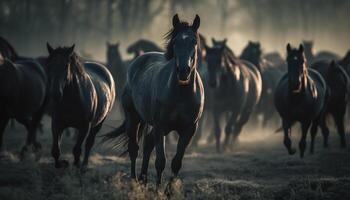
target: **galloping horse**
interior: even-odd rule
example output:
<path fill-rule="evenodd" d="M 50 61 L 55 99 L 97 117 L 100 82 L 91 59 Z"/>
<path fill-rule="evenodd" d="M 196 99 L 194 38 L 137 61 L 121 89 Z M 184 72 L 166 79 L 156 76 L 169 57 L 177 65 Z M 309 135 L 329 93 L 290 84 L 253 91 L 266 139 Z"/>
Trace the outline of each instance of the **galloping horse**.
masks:
<path fill-rule="evenodd" d="M 334 61 L 324 60 L 320 60 L 322 61 L 317 61 L 310 66 L 320 73 L 325 80 L 327 85 L 330 90 L 330 96 L 324 114 L 321 118 L 319 124 L 321 128 L 324 139 L 324 146 L 327 147 L 328 145 L 328 140 L 329 130 L 326 123 L 326 114 L 331 114 L 334 120 L 337 127 L 338 133 L 340 137 L 340 143 L 342 148 L 346 147 L 345 135 L 344 118 L 345 116 L 349 92 L 349 86 L 350 82 L 349 77 L 345 70 L 338 64 Z M 312 127 L 312 132 L 317 131 L 317 127 Z M 313 154 L 313 142 L 310 150 Z"/>
<path fill-rule="evenodd" d="M 94 142 L 97 132 L 101 129 L 102 125 L 113 105 L 115 98 L 115 85 L 111 73 L 102 65 L 97 63 L 89 62 L 82 63 L 77 55 L 74 51 L 74 46 L 67 48 L 66 47 L 53 49 L 48 43 L 47 48 L 49 53 L 49 57 L 47 62 L 49 77 L 50 95 L 52 99 L 52 130 L 53 138 L 52 155 L 55 160 L 55 168 L 67 167 L 68 162 L 64 160 L 60 160 L 60 142 L 63 130 L 66 128 L 71 127 L 78 129 L 79 133 L 76 143 L 73 149 L 74 161 L 75 166 L 80 167 L 81 146 L 86 137 L 85 148 L 85 152 L 82 169 L 87 168 L 89 154 Z"/>
<path fill-rule="evenodd" d="M 226 45 L 226 41 L 215 41 L 213 38 L 214 46 L 212 47 L 206 47 L 206 57 L 208 65 L 209 79 L 209 85 L 214 89 L 213 94 L 214 100 L 213 100 L 214 130 L 216 138 L 216 147 L 218 152 L 220 152 L 220 140 L 221 134 L 220 121 L 220 117 L 225 114 L 229 115 L 225 129 L 225 140 L 224 149 L 228 145 L 230 136 L 233 135 L 232 140 L 235 141 L 244 125 L 248 120 L 252 112 L 260 99 L 261 91 L 261 78 L 260 73 L 256 67 L 252 63 L 236 58 L 233 53 Z"/>
<path fill-rule="evenodd" d="M 119 48 L 121 43 L 117 43 L 113 44 L 107 42 L 107 66 L 113 77 L 116 85 L 121 88 L 117 88 L 116 93 L 117 99 L 118 101 L 121 97 L 122 88 L 123 88 L 125 84 L 126 78 L 127 65 L 128 63 L 123 61 L 122 56 Z"/>
<path fill-rule="evenodd" d="M 158 46 L 158 45 L 153 42 L 149 40 L 144 39 L 140 39 L 133 43 L 128 46 L 127 51 L 128 54 L 134 54 L 134 58 L 135 58 L 145 53 L 150 52 L 163 52 L 164 50 Z"/>
<path fill-rule="evenodd" d="M 197 129 L 198 122 L 202 113 L 204 102 L 204 92 L 202 82 L 197 70 L 198 63 L 199 43 L 198 29 L 200 25 L 200 19 L 197 14 L 191 26 L 186 22 L 181 22 L 177 14 L 173 18 L 173 27 L 166 36 L 168 42 L 165 54 L 161 53 L 145 53 L 134 60 L 130 66 L 127 75 L 127 80 L 124 92 L 122 98 L 122 103 L 125 114 L 125 119 L 122 125 L 114 131 L 106 135 L 105 140 L 116 139 L 115 145 L 120 149 L 125 150 L 126 144 L 131 162 L 131 178 L 136 179 L 135 167 L 139 149 L 138 140 L 142 133 L 145 125 L 151 125 L 153 128 L 151 132 L 145 135 L 144 141 L 143 160 L 141 172 L 139 179 L 147 183 L 147 174 L 150 155 L 154 148 L 156 149 L 156 159 L 155 164 L 157 172 L 157 186 L 161 185 L 162 174 L 166 163 L 164 137 L 171 131 L 176 130 L 179 136 L 176 154 L 172 161 L 171 166 L 173 177 L 177 176 L 182 165 L 182 161 L 185 151 Z"/>
<path fill-rule="evenodd" d="M 300 155 L 303 158 L 306 146 L 306 137 L 311 123 L 317 127 L 319 120 L 323 113 L 327 100 L 327 86 L 322 76 L 313 69 L 307 68 L 303 45 L 300 44 L 299 49 L 293 49 L 289 43 L 287 46 L 287 54 L 288 72 L 281 79 L 276 87 L 274 101 L 276 108 L 282 120 L 282 124 L 284 132 L 284 143 L 290 155 L 294 154 L 297 151 L 292 147 L 292 143 L 290 137 L 292 125 L 297 121 L 301 123 L 302 135 L 299 145 Z M 312 130 L 312 142 L 316 134 L 316 132 Z"/>
<path fill-rule="evenodd" d="M 23 155 L 29 146 L 33 145 L 35 151 L 41 149 L 41 145 L 36 139 L 36 131 L 39 125 L 44 112 L 45 106 L 47 102 L 46 93 L 47 77 L 44 68 L 34 60 L 19 61 L 15 63 L 6 58 L 3 58 L 0 53 L 0 105 L 1 109 L 0 120 L 0 149 L 2 146 L 2 140 L 5 129 L 10 119 L 15 119 L 26 127 L 28 134 L 25 145 L 22 149 L 21 153 Z"/>
<path fill-rule="evenodd" d="M 249 41 L 247 45 L 242 52 L 240 59 L 243 59 L 249 61 L 255 65 L 259 70 L 261 74 L 262 80 L 262 91 L 260 100 L 257 106 L 255 114 L 259 115 L 260 113 L 263 117 L 262 126 L 267 128 L 267 123 L 277 115 L 277 113 L 273 105 L 273 94 L 276 87 L 280 78 L 283 76 L 284 72 L 278 67 L 269 62 L 264 59 L 261 46 L 259 42 L 253 42 Z"/>

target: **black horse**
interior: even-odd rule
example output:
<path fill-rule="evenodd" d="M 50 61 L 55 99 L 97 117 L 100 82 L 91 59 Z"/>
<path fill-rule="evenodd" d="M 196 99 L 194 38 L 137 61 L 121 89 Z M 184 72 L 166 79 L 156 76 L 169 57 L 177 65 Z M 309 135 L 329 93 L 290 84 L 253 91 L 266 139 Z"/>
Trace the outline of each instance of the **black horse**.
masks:
<path fill-rule="evenodd" d="M 153 42 L 149 40 L 144 39 L 140 39 L 135 42 L 129 45 L 127 49 L 127 53 L 132 54 L 134 55 L 134 59 L 135 58 L 145 53 L 150 52 L 163 52 L 164 50 L 158 46 L 158 45 Z"/>
<path fill-rule="evenodd" d="M 222 41 L 213 40 L 213 47 L 206 47 L 206 57 L 208 65 L 209 79 L 209 85 L 214 88 L 213 95 L 214 99 L 212 109 L 214 121 L 214 131 L 216 139 L 216 147 L 218 152 L 220 152 L 220 139 L 221 135 L 220 120 L 221 116 L 225 116 L 229 115 L 227 121 L 225 129 L 225 138 L 224 149 L 230 141 L 230 136 L 232 136 L 232 141 L 235 142 L 244 125 L 248 120 L 251 114 L 258 102 L 261 94 L 261 78 L 260 73 L 256 67 L 252 63 L 236 58 L 233 53 L 226 44 L 226 40 Z"/>
<path fill-rule="evenodd" d="M 329 51 L 325 51 L 325 50 L 317 52 L 317 54 L 314 53 L 314 49 L 313 45 L 314 45 L 313 41 L 303 41 L 305 55 L 306 59 L 309 64 L 310 65 L 317 61 L 326 60 L 338 60 L 341 58 L 336 54 L 334 53 Z"/>
<path fill-rule="evenodd" d="M 300 155 L 303 158 L 306 146 L 306 136 L 311 123 L 315 123 L 316 127 L 321 116 L 327 101 L 327 86 L 323 78 L 319 73 L 312 69 L 308 69 L 306 63 L 303 46 L 300 44 L 299 49 L 291 48 L 290 43 L 287 46 L 287 54 L 288 72 L 281 78 L 275 91 L 275 97 L 274 99 L 276 108 L 282 120 L 282 124 L 284 132 L 284 143 L 290 155 L 294 154 L 297 151 L 292 147 L 292 143 L 290 137 L 292 125 L 297 121 L 301 123 L 302 135 L 299 145 Z M 314 139 L 316 133 L 312 133 L 312 142 Z"/>
<path fill-rule="evenodd" d="M 173 177 L 177 176 L 181 167 L 183 158 L 185 151 L 197 129 L 198 120 L 200 119 L 204 103 L 204 92 L 202 82 L 197 70 L 199 36 L 197 31 L 200 25 L 200 19 L 197 14 L 191 26 L 186 22 L 180 22 L 177 13 L 173 18 L 173 28 L 167 35 L 168 42 L 165 54 L 159 53 L 147 53 L 140 56 L 133 61 L 128 71 L 126 86 L 122 98 L 122 103 L 126 117 L 122 125 L 114 131 L 106 135 L 105 140 L 116 139 L 116 144 L 117 148 L 125 150 L 126 144 L 131 162 L 131 178 L 136 179 L 135 167 L 139 149 L 138 140 L 142 133 L 145 125 L 151 125 L 153 128 L 151 133 L 145 135 L 144 141 L 143 160 L 141 172 L 139 179 L 147 183 L 147 174 L 150 155 L 154 148 L 156 149 L 156 159 L 155 164 L 157 172 L 157 186 L 161 184 L 162 175 L 166 162 L 164 140 L 164 136 L 175 129 L 179 136 L 176 154 L 172 161 L 171 166 Z"/>
<path fill-rule="evenodd" d="M 342 148 L 346 148 L 345 134 L 344 119 L 346 111 L 347 104 L 349 92 L 349 86 L 350 82 L 349 77 L 345 70 L 338 64 L 333 61 L 324 60 L 322 61 L 317 61 L 311 65 L 311 68 L 315 69 L 322 75 L 325 80 L 327 85 L 330 90 L 330 96 L 324 114 L 321 118 L 319 123 L 324 137 L 324 146 L 327 147 L 328 145 L 328 140 L 329 130 L 326 123 L 326 115 L 328 114 L 332 115 L 333 118 L 337 127 L 338 133 L 340 137 L 340 143 Z M 313 126 L 310 133 L 316 134 L 317 130 L 317 126 Z M 313 141 L 311 145 L 311 154 L 313 151 Z"/>
<path fill-rule="evenodd" d="M 2 147 L 4 131 L 10 119 L 15 119 L 26 127 L 28 134 L 25 145 L 22 149 L 21 153 L 24 154 L 28 147 L 33 146 L 35 151 L 40 150 L 41 146 L 39 142 L 36 139 L 36 131 L 39 125 L 44 112 L 45 106 L 47 102 L 46 93 L 47 78 L 45 70 L 39 63 L 34 60 L 19 61 L 14 63 L 0 54 L 0 99 L 1 114 L 0 115 L 0 148 Z"/>
<path fill-rule="evenodd" d="M 262 123 L 263 127 L 267 126 L 269 121 L 272 121 L 272 119 L 277 118 L 277 113 L 273 104 L 273 97 L 274 91 L 281 77 L 283 76 L 284 72 L 279 65 L 275 66 L 271 63 L 267 61 L 263 58 L 263 54 L 261 46 L 259 42 L 255 42 L 249 41 L 247 46 L 243 50 L 240 59 L 243 59 L 249 61 L 255 65 L 259 70 L 261 74 L 262 80 L 262 91 L 260 100 L 254 113 L 256 118 L 257 117 L 262 114 L 263 119 Z"/>
<path fill-rule="evenodd" d="M 78 129 L 79 133 L 76 143 L 73 149 L 74 161 L 75 166 L 80 167 L 81 146 L 86 137 L 85 148 L 85 152 L 82 169 L 87 168 L 89 154 L 94 142 L 97 132 L 101 129 L 102 125 L 113 105 L 115 97 L 115 85 L 111 74 L 103 65 L 96 63 L 88 62 L 82 63 L 74 51 L 74 46 L 67 48 L 66 47 L 53 49 L 48 43 L 47 48 L 49 53 L 49 57 L 47 62 L 48 66 L 50 93 L 53 105 L 52 110 L 52 130 L 53 138 L 52 155 L 55 160 L 55 168 L 67 167 L 68 162 L 64 160 L 60 160 L 60 144 L 62 133 L 65 128 L 72 127 Z"/>
<path fill-rule="evenodd" d="M 116 85 L 121 88 L 117 88 L 116 93 L 117 99 L 118 101 L 121 97 L 122 88 L 124 87 L 126 80 L 126 76 L 127 66 L 129 62 L 130 61 L 123 61 L 122 56 L 119 48 L 121 43 L 117 43 L 113 44 L 107 42 L 107 66 L 113 77 Z"/>

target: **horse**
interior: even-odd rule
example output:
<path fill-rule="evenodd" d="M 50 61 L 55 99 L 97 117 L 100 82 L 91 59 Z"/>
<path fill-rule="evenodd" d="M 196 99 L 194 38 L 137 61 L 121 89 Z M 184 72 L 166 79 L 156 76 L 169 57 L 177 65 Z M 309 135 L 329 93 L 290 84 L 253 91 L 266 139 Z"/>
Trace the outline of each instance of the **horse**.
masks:
<path fill-rule="evenodd" d="M 47 42 L 47 47 L 49 54 L 47 62 L 48 67 L 50 94 L 52 102 L 52 123 L 51 123 L 53 139 L 52 151 L 51 152 L 55 160 L 55 168 L 68 167 L 68 161 L 64 160 L 60 160 L 60 143 L 63 130 L 69 127 L 77 128 L 79 132 L 76 143 L 73 149 L 74 161 L 74 165 L 84 171 L 87 168 L 89 155 L 95 139 L 96 135 L 101 128 L 105 119 L 112 108 L 115 98 L 115 86 L 113 78 L 111 74 L 106 67 L 101 64 L 90 62 L 86 62 L 82 63 L 81 60 L 74 51 L 74 45 L 70 47 L 59 47 L 55 49 L 51 47 Z M 81 146 L 85 139 L 85 153 L 82 165 L 80 165 Z"/>
<path fill-rule="evenodd" d="M 219 153 L 221 151 L 220 144 L 221 131 L 220 124 L 220 117 L 227 114 L 229 114 L 225 128 L 225 138 L 224 149 L 226 148 L 232 135 L 232 141 L 235 142 L 244 125 L 249 119 L 249 118 L 260 98 L 261 92 L 261 77 L 257 67 L 250 62 L 238 59 L 229 48 L 226 44 L 226 40 L 219 42 L 213 39 L 214 44 L 213 47 L 206 47 L 206 57 L 208 65 L 209 85 L 213 90 L 213 95 L 214 99 L 213 104 L 214 132 L 216 140 L 216 148 Z"/>
<path fill-rule="evenodd" d="M 247 45 L 243 50 L 241 54 L 240 58 L 251 62 L 257 67 L 261 74 L 262 80 L 262 90 L 261 97 L 254 114 L 257 116 L 261 114 L 263 118 L 262 125 L 265 128 L 270 120 L 274 119 L 274 117 L 278 115 L 273 105 L 273 94 L 279 80 L 283 76 L 284 72 L 279 66 L 275 66 L 271 63 L 267 61 L 263 58 L 263 54 L 261 46 L 259 42 L 255 42 L 249 41 Z"/>
<path fill-rule="evenodd" d="M 307 67 L 307 64 L 304 52 L 304 48 L 302 44 L 300 44 L 299 49 L 293 48 L 288 42 L 287 47 L 287 56 L 288 72 L 282 77 L 277 86 L 274 95 L 274 104 L 281 118 L 284 135 L 284 144 L 287 149 L 289 154 L 292 155 L 296 153 L 296 149 L 292 148 L 292 143 L 290 137 L 292 125 L 297 121 L 301 123 L 302 136 L 299 143 L 300 157 L 303 158 L 306 146 L 306 138 L 310 125 L 314 126 L 318 126 L 318 122 L 323 112 L 327 102 L 327 86 L 325 81 L 321 75 L 316 71 Z M 314 129 L 311 131 L 312 143 L 313 143 L 316 133 Z"/>
<path fill-rule="evenodd" d="M 322 61 L 317 61 L 311 65 L 311 68 L 319 72 L 325 80 L 327 85 L 330 90 L 330 96 L 324 114 L 321 118 L 319 123 L 324 137 L 324 146 L 327 147 L 328 145 L 328 140 L 329 130 L 326 123 L 326 115 L 328 114 L 332 115 L 333 118 L 337 127 L 338 133 L 340 137 L 340 142 L 341 148 L 346 148 L 345 134 L 344 119 L 346 112 L 348 98 L 349 92 L 349 88 L 350 80 L 348 75 L 344 69 L 340 65 L 334 61 L 324 60 L 320 60 Z M 313 145 L 309 151 L 313 154 Z M 312 129 L 318 129 L 315 125 Z M 315 131 L 317 132 L 317 130 L 310 131 L 312 132 Z"/>
<path fill-rule="evenodd" d="M 339 55 L 336 54 L 332 52 L 323 50 L 324 51 L 321 51 L 316 54 L 314 54 L 313 45 L 314 45 L 313 41 L 303 41 L 305 55 L 306 57 L 306 59 L 310 65 L 317 61 L 324 60 L 338 60 L 340 59 Z"/>
<path fill-rule="evenodd" d="M 163 52 L 164 50 L 156 44 L 153 42 L 149 40 L 144 39 L 140 39 L 135 42 L 129 45 L 127 49 L 127 53 L 130 54 L 134 54 L 134 58 L 135 58 L 143 54 L 143 53 L 152 52 Z"/>
<path fill-rule="evenodd" d="M 47 87 L 47 75 L 43 67 L 39 63 L 34 60 L 28 60 L 13 62 L 7 58 L 3 58 L 0 53 L 0 78 L 1 82 L 0 91 L 0 106 L 2 111 L 0 115 L 0 148 L 2 147 L 3 141 L 3 135 L 6 127 L 10 119 L 15 119 L 20 123 L 24 125 L 28 133 L 27 135 L 26 142 L 21 151 L 21 156 L 23 156 L 30 146 L 33 146 L 33 150 L 36 152 L 41 149 L 41 145 L 36 138 L 36 131 L 39 125 L 44 112 L 45 106 L 48 101 L 46 93 Z"/>
<path fill-rule="evenodd" d="M 350 75 L 350 50 L 348 50 L 345 56 L 339 61 L 339 66 L 340 64 L 343 68 L 344 69 L 345 69 L 349 77 Z"/>
<path fill-rule="evenodd" d="M 276 66 L 280 66 L 284 64 L 285 62 L 280 53 L 276 51 L 277 52 L 272 52 L 264 54 L 263 57 L 266 60 L 271 63 L 272 63 L 272 65 Z"/>
<path fill-rule="evenodd" d="M 146 53 L 136 58 L 131 64 L 128 69 L 126 85 L 122 97 L 122 103 L 125 114 L 125 119 L 121 126 L 116 130 L 105 135 L 104 141 L 113 141 L 116 149 L 128 152 L 131 162 L 131 178 L 136 180 L 136 173 L 135 169 L 139 146 L 137 141 L 144 134 L 143 158 L 141 172 L 139 178 L 142 182 L 147 183 L 147 174 L 150 155 L 155 147 L 156 155 L 155 165 L 157 173 L 157 187 L 161 186 L 162 178 L 162 174 L 166 163 L 164 137 L 171 131 L 175 130 L 178 134 L 177 150 L 171 164 L 172 176 L 168 186 L 170 186 L 173 180 L 177 177 L 182 165 L 182 160 L 186 149 L 196 131 L 199 119 L 203 110 L 204 100 L 204 92 L 202 82 L 197 70 L 198 63 L 199 43 L 198 29 L 200 25 L 200 18 L 197 14 L 191 26 L 188 22 L 181 21 L 176 13 L 172 20 L 173 28 L 166 34 L 167 44 L 165 53 L 158 53 L 154 52 Z M 143 134 L 146 126 L 151 126 L 153 131 Z"/>
<path fill-rule="evenodd" d="M 119 49 L 120 45 L 120 43 L 110 44 L 112 43 L 107 42 L 107 66 L 112 75 L 117 86 L 121 88 L 116 91 L 117 100 L 121 98 L 122 87 L 124 87 L 126 79 L 126 73 L 127 69 L 128 61 L 123 61 L 122 56 Z"/>

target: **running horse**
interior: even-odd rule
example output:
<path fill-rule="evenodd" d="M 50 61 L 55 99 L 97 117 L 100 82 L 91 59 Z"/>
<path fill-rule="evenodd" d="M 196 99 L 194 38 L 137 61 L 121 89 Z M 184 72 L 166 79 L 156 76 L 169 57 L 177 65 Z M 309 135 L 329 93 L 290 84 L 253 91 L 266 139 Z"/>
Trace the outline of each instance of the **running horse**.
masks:
<path fill-rule="evenodd" d="M 316 71 L 307 67 L 307 63 L 304 52 L 304 48 L 302 44 L 300 44 L 299 49 L 292 48 L 289 43 L 287 46 L 287 57 L 288 71 L 280 80 L 275 90 L 274 97 L 274 104 L 282 120 L 282 125 L 284 132 L 284 144 L 287 149 L 289 154 L 292 155 L 296 153 L 296 150 L 292 147 L 292 143 L 290 137 L 292 125 L 296 122 L 300 122 L 301 124 L 302 135 L 299 143 L 300 157 L 303 158 L 306 147 L 306 138 L 309 128 L 312 123 L 314 127 L 318 127 L 318 123 L 324 112 L 327 101 L 327 86 L 325 81 L 321 75 Z M 312 142 L 316 134 L 313 129 L 312 134 Z"/>
<path fill-rule="evenodd" d="M 36 138 L 36 132 L 44 112 L 46 104 L 48 100 L 46 96 L 47 84 L 47 76 L 45 70 L 39 63 L 32 59 L 29 59 L 21 61 L 13 62 L 7 58 L 3 58 L 1 53 L 0 55 L 0 105 L 1 109 L 0 120 L 0 148 L 2 147 L 4 131 L 10 119 L 15 119 L 20 123 L 24 125 L 28 133 L 25 145 L 22 149 L 21 156 L 32 146 L 35 152 L 41 149 L 41 145 Z"/>
<path fill-rule="evenodd" d="M 73 149 L 74 161 L 75 166 L 85 170 L 88 164 L 88 158 L 96 136 L 108 114 L 111 110 L 115 99 L 115 86 L 113 78 L 111 74 L 106 67 L 100 64 L 92 62 L 83 62 L 74 51 L 74 45 L 71 47 L 59 47 L 54 49 L 47 43 L 49 55 L 47 63 L 49 78 L 49 90 L 52 101 L 52 133 L 53 137 L 52 154 L 55 160 L 55 168 L 67 167 L 69 163 L 65 160 L 60 160 L 60 146 L 62 133 L 65 128 L 72 127 L 77 128 L 79 132 L 76 143 Z M 85 152 L 82 167 L 80 164 L 81 146 L 85 139 Z"/>
<path fill-rule="evenodd" d="M 151 153 L 155 147 L 156 153 L 155 165 L 157 173 L 157 186 L 161 186 L 162 175 L 166 162 L 164 137 L 171 131 L 176 131 L 179 135 L 176 154 L 172 161 L 171 166 L 173 176 L 168 187 L 177 176 L 182 165 L 182 162 L 185 151 L 197 129 L 198 122 L 202 113 L 204 102 L 204 92 L 202 82 L 197 70 L 198 65 L 199 43 L 198 29 L 200 25 L 200 19 L 197 14 L 192 25 L 186 22 L 180 21 L 177 13 L 172 20 L 173 27 L 166 36 L 167 41 L 167 46 L 165 54 L 161 53 L 146 53 L 136 58 L 129 67 L 126 84 L 122 97 L 122 104 L 125 114 L 125 119 L 123 123 L 119 128 L 105 136 L 105 141 L 112 140 L 117 149 L 128 151 L 131 162 L 131 177 L 136 180 L 136 173 L 135 168 L 139 147 L 138 143 L 144 129 L 149 125 L 153 127 L 151 132 L 144 133 L 143 159 L 141 172 L 139 179 L 146 183 L 147 177 L 148 166 Z"/>

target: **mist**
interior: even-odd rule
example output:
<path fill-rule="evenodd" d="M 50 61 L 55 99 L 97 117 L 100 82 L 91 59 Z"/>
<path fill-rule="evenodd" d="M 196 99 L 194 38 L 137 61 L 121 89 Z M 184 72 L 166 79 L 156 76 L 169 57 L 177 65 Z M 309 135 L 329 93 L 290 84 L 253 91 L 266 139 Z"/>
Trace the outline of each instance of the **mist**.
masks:
<path fill-rule="evenodd" d="M 350 1 L 344 0 L 258 0 L 195 0 L 191 1 L 181 0 L 58 0 L 54 1 L 38 0 L 1 0 L 0 5 L 0 34 L 9 40 L 15 47 L 20 55 L 27 56 L 37 56 L 46 54 L 45 43 L 49 42 L 55 45 L 70 45 L 74 42 L 82 55 L 100 61 L 105 61 L 106 42 L 121 42 L 122 52 L 127 57 L 124 47 L 141 37 L 155 41 L 158 45 L 163 46 L 163 36 L 171 26 L 171 18 L 175 13 L 179 13 L 181 19 L 188 20 L 193 18 L 195 14 L 199 14 L 201 18 L 201 26 L 200 31 L 209 41 L 211 37 L 220 38 L 228 38 L 228 44 L 235 52 L 239 53 L 249 40 L 260 41 L 265 52 L 278 51 L 284 55 L 285 46 L 287 42 L 297 44 L 305 40 L 313 40 L 315 44 L 315 50 L 329 50 L 343 56 L 349 47 L 350 41 L 350 11 Z"/>

